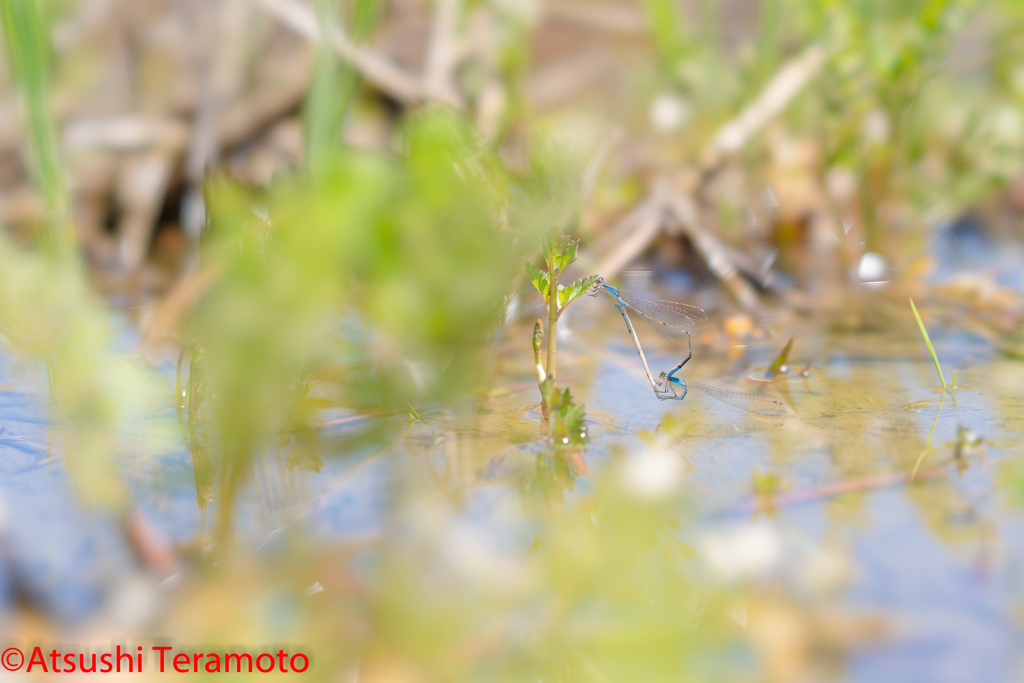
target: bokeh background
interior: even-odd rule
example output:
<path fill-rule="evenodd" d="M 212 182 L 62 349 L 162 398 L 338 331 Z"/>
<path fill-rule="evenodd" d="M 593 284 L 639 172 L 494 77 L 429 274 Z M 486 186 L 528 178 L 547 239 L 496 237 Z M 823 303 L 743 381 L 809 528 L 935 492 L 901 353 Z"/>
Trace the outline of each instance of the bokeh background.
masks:
<path fill-rule="evenodd" d="M 12 645 L 173 644 L 184 651 L 283 648 L 311 653 L 309 677 L 329 681 L 843 681 L 1015 681 L 1024 674 L 1022 399 L 1024 294 L 1024 3 L 1002 0 L 0 0 L 4 53 L 0 92 L 0 634 Z M 607 301 L 581 296 L 559 322 L 559 386 L 572 388 L 571 423 L 582 435 L 566 448 L 547 435 L 531 344 L 534 320 L 548 318 L 522 260 L 544 267 L 544 235 L 558 229 L 580 244 L 562 282 L 596 274 L 656 297 L 704 306 L 710 317 L 695 330 L 689 377 L 782 400 L 788 414 L 765 421 L 693 396 L 678 404 L 653 398 L 617 312 Z M 654 369 L 676 366 L 682 349 L 639 329 Z"/>

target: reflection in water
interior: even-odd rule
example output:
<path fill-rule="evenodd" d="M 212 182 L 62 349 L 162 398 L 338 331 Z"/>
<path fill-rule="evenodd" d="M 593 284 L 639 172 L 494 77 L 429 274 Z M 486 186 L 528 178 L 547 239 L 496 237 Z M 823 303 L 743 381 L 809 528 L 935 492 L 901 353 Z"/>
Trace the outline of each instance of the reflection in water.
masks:
<path fill-rule="evenodd" d="M 705 416 L 694 416 L 681 419 L 672 413 L 662 419 L 657 428 L 673 438 L 685 440 L 690 439 L 713 438 L 758 433 L 782 427 L 786 422 L 785 416 L 766 417 L 762 416 L 748 415 L 729 420 L 719 420 Z"/>
<path fill-rule="evenodd" d="M 515 638 L 503 630 L 480 644 L 455 637 L 496 621 L 550 636 L 559 649 L 531 666 L 551 680 L 566 678 L 563 658 L 577 671 L 598 671 L 609 680 L 630 680 L 644 661 L 627 659 L 641 635 L 690 650 L 700 643 L 712 659 L 736 641 L 770 658 L 789 648 L 794 661 L 774 664 L 813 678 L 820 671 L 860 681 L 859 670 L 882 671 L 894 656 L 919 664 L 915 647 L 942 652 L 943 666 L 976 666 L 991 680 L 1002 680 L 988 663 L 1014 650 L 1006 631 L 1024 591 L 1012 574 L 1024 559 L 1021 513 L 1002 506 L 992 474 L 999 472 L 1007 490 L 1024 498 L 1024 470 L 1006 464 L 1019 455 L 1024 409 L 1017 387 L 1024 383 L 1024 365 L 999 359 L 961 371 L 980 389 L 951 397 L 933 396 L 928 359 L 912 362 L 898 340 L 883 336 L 869 343 L 826 340 L 849 372 L 841 378 L 826 361 L 819 381 L 785 379 L 753 390 L 781 393 L 793 413 L 784 419 L 740 414 L 733 407 L 702 399 L 669 405 L 654 398 L 630 347 L 594 361 L 583 342 L 566 344 L 564 363 L 584 379 L 571 383 L 574 395 L 587 404 L 590 479 L 542 441 L 533 396 L 508 392 L 483 395 L 464 412 L 414 409 L 319 428 L 324 466 L 319 474 L 288 469 L 289 450 L 276 448 L 251 477 L 239 532 L 254 547 L 294 542 L 306 588 L 319 582 L 334 613 L 372 614 L 366 594 L 403 596 L 374 628 L 384 634 L 387 618 L 421 637 L 436 635 L 434 607 L 427 618 L 408 611 L 413 604 L 431 604 L 464 628 L 437 636 L 441 660 L 480 647 L 490 662 Z M 43 512 L 31 502 L 40 491 L 62 488 L 41 423 L 22 397 L 1 394 L 2 497 L 22 514 L 10 535 L 14 552 L 37 567 L 58 556 L 49 545 L 36 553 L 31 540 L 48 534 L 64 543 L 86 531 L 65 507 Z M 188 443 L 178 437 L 155 445 L 133 465 L 134 495 L 165 536 L 183 544 L 203 534 Z M 778 553 L 766 573 L 735 578 L 728 565 L 765 544 L 747 528 L 752 513 L 776 535 Z M 96 583 L 65 590 L 98 596 L 105 573 L 96 549 L 80 545 L 51 573 L 58 581 L 85 566 Z M 726 382 L 750 372 L 704 353 L 690 374 L 698 381 Z M 503 384 L 513 386 L 530 376 L 529 358 L 512 357 Z M 324 539 L 344 539 L 361 560 L 322 553 Z M 264 578 L 223 586 L 224 595 L 246 598 Z M 869 645 L 885 624 L 899 624 L 909 635 Z M 52 585 L 33 575 L 28 588 L 44 596 Z M 331 586 L 341 567 L 360 575 Z M 677 659 L 654 663 L 676 675 Z M 886 349 L 883 357 L 857 355 L 863 349 Z M 871 680 L 903 681 L 897 674 L 880 674 Z M 858 624 L 856 615 L 870 615 L 872 628 Z M 205 599 L 188 587 L 183 601 Z M 521 604 L 547 606 L 523 613 Z M 308 546 L 294 539 L 314 533 Z"/>

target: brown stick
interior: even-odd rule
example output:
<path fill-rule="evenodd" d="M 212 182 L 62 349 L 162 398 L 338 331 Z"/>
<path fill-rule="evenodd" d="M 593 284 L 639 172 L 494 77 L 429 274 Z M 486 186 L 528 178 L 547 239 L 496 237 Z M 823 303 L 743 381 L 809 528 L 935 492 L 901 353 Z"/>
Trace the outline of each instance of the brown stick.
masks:
<path fill-rule="evenodd" d="M 423 99 L 424 95 L 423 89 L 417 78 L 377 55 L 354 44 L 340 30 L 334 30 L 331 37 L 336 51 L 339 57 L 361 72 L 365 79 L 384 92 L 402 102 L 413 103 Z M 258 0 L 264 9 L 294 31 L 311 41 L 319 40 L 319 29 L 315 15 L 307 6 L 295 0 Z"/>
<path fill-rule="evenodd" d="M 426 96 L 437 101 L 447 102 L 456 106 L 462 106 L 461 99 L 452 82 L 452 72 L 458 57 L 457 25 L 460 12 L 461 0 L 437 0 L 431 32 L 423 88 Z"/>
<path fill-rule="evenodd" d="M 726 287 L 746 310 L 753 310 L 757 306 L 758 298 L 754 289 L 738 272 L 737 268 L 716 236 L 701 225 L 697 210 L 690 198 L 681 194 L 673 194 L 668 201 L 668 207 L 677 219 L 693 245 L 701 255 L 711 271 Z"/>
<path fill-rule="evenodd" d="M 800 92 L 818 73 L 825 63 L 826 53 L 821 46 L 811 45 L 798 57 L 784 65 L 767 85 L 758 98 L 743 109 L 737 117 L 719 129 L 705 157 L 714 167 L 719 164 L 723 156 L 737 152 L 745 146 L 750 139 L 775 117 L 783 111 Z"/>

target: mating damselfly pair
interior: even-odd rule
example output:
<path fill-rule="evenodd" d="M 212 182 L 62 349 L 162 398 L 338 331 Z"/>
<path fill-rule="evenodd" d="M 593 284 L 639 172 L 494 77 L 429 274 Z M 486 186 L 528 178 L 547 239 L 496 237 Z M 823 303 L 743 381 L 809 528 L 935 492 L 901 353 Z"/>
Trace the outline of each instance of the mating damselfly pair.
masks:
<path fill-rule="evenodd" d="M 707 321 L 707 313 L 701 308 L 681 303 L 650 299 L 609 285 L 599 275 L 588 294 L 596 297 L 603 292 L 611 296 L 614 304 L 621 314 L 639 355 L 645 371 L 657 398 L 664 400 L 684 400 L 690 387 L 724 402 L 752 413 L 772 416 L 785 414 L 786 410 L 782 403 L 770 398 L 738 391 L 722 389 L 686 380 L 675 376 L 692 357 L 691 335 L 695 330 L 696 323 Z M 657 379 L 652 376 L 640 343 L 626 310 L 628 308 L 636 312 L 658 332 L 672 342 L 669 329 L 687 336 L 688 356 L 670 371 L 660 373 Z"/>

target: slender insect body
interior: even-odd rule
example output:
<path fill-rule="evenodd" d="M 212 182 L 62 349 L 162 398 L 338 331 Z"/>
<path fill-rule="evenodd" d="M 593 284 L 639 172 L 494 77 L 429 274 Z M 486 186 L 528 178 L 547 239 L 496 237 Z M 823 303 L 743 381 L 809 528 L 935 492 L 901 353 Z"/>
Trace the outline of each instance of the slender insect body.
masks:
<path fill-rule="evenodd" d="M 695 331 L 695 323 L 707 320 L 706 312 L 695 306 L 673 302 L 649 299 L 625 292 L 607 284 L 599 275 L 588 294 L 596 297 L 603 291 L 611 296 L 614 304 L 621 314 L 640 357 L 646 374 L 657 398 L 661 400 L 683 400 L 692 388 L 733 406 L 755 414 L 777 416 L 786 414 L 785 406 L 779 401 L 766 397 L 739 391 L 722 389 L 685 380 L 675 376 L 692 357 L 691 332 Z M 640 343 L 626 310 L 627 306 L 637 312 L 657 331 L 671 340 L 666 330 L 672 330 L 687 335 L 688 356 L 670 371 L 660 373 L 657 379 L 652 376 Z"/>

